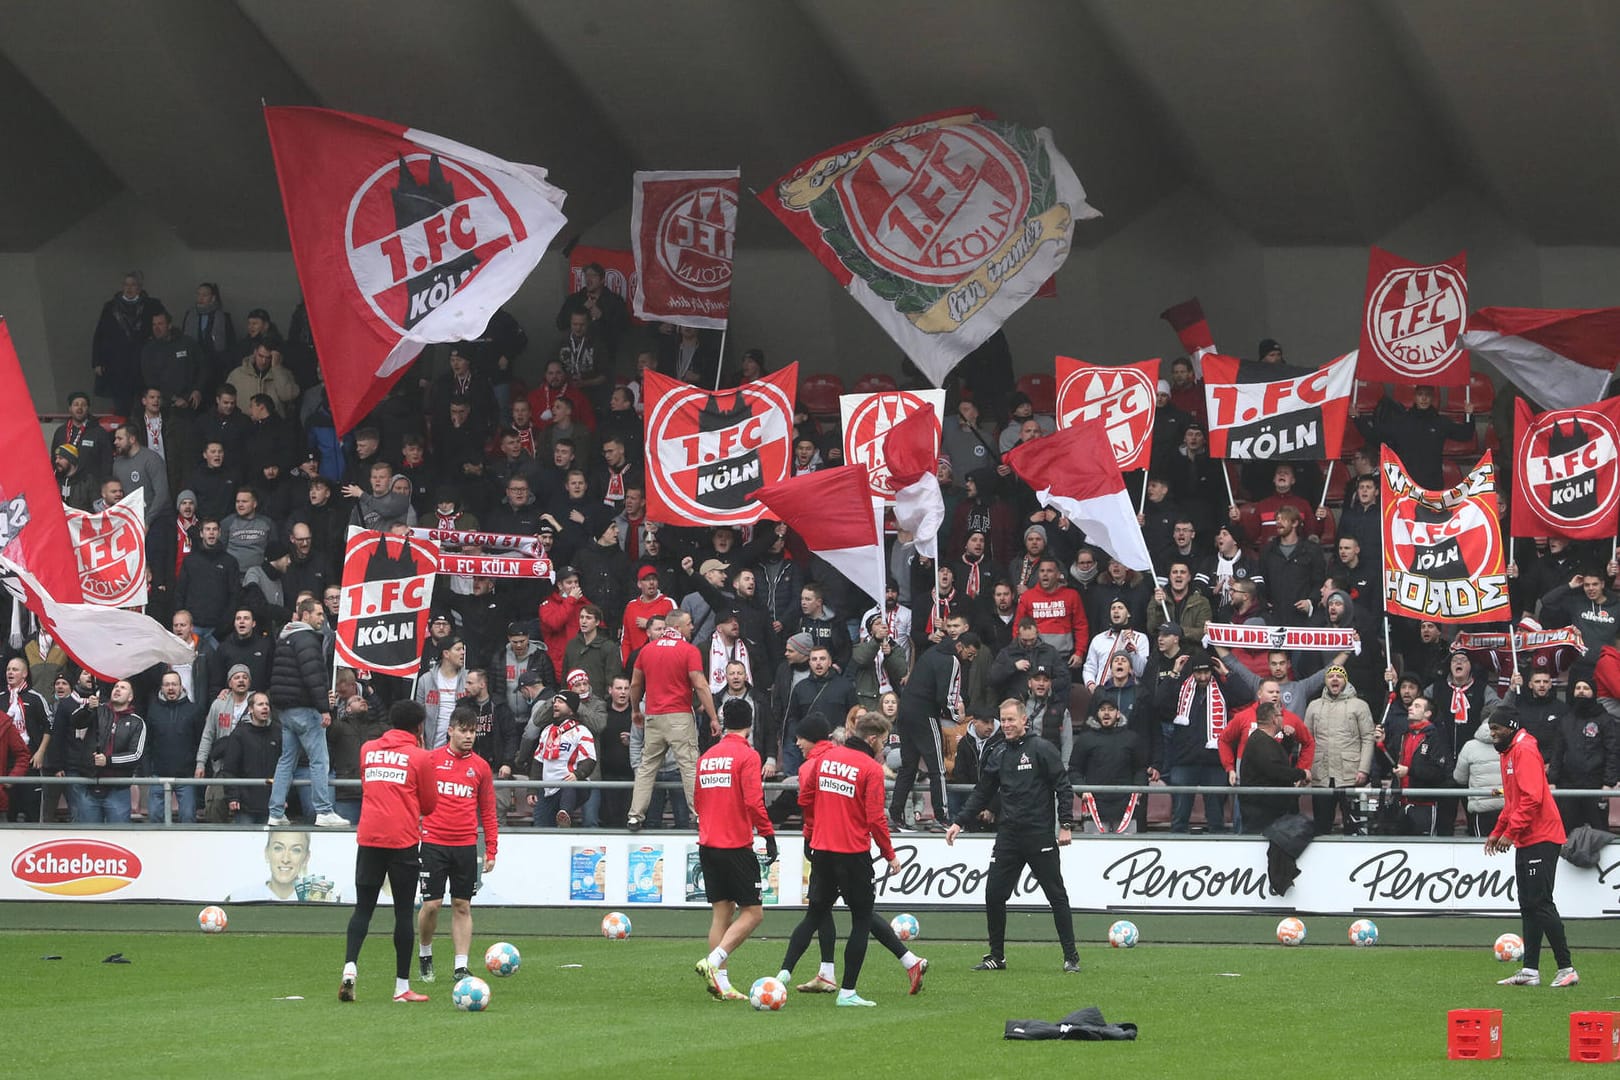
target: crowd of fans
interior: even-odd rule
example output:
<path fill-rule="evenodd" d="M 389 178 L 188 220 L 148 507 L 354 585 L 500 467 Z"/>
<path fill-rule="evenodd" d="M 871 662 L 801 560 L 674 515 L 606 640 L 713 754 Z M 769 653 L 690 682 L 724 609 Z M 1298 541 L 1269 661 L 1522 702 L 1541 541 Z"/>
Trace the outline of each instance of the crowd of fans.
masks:
<path fill-rule="evenodd" d="M 240 336 L 215 284 L 201 284 L 185 309 L 171 312 L 132 272 L 102 310 L 92 342 L 93 393 L 73 393 L 50 448 L 65 504 L 98 511 L 137 487 L 146 490 L 151 614 L 197 648 L 194 662 L 98 687 L 45 632 L 16 635 L 7 652 L 0 762 L 10 774 L 89 778 L 75 787 L 0 785 L 11 819 L 276 823 L 300 814 L 326 827 L 355 819 L 357 753 L 384 728 L 389 703 L 414 696 L 441 742 L 455 708 L 477 713 L 477 748 L 503 778 L 535 781 L 500 793 L 502 816 L 544 827 L 639 825 L 628 790 L 546 787 L 566 779 L 633 780 L 649 741 L 635 692 L 642 649 L 672 633 L 697 646 L 714 708 L 746 702 L 767 781 L 796 775 L 799 724 L 816 712 L 835 729 L 873 710 L 893 720 L 891 817 L 896 829 L 941 829 L 957 793 L 999 744 L 999 703 L 1023 700 L 1034 732 L 1059 745 L 1076 787 L 1157 782 L 1240 787 L 1253 733 L 1282 742 L 1255 773 L 1298 783 L 1320 830 L 1488 834 L 1501 799 L 1400 797 L 1402 789 L 1500 787 L 1484 723 L 1491 710 L 1511 707 L 1542 745 L 1551 780 L 1569 790 L 1620 781 L 1620 598 L 1609 544 L 1525 543 L 1512 568 L 1515 613 L 1581 631 L 1580 645 L 1523 654 L 1516 674 L 1505 649 L 1454 650 L 1442 626 L 1383 618 L 1377 443 L 1395 445 L 1417 480 L 1438 487 L 1481 444 L 1472 412 L 1442 411 L 1429 387 L 1360 411 L 1351 451 L 1343 462 L 1245 462 L 1224 478 L 1208 451 L 1202 385 L 1185 357 L 1162 384 L 1140 519 L 1156 573 L 1130 571 L 1035 497 L 1002 461 L 1009 448 L 1055 430 L 1050 403 L 1017 391 L 1001 334 L 964 361 L 952 377 L 937 474 L 948 506 L 936 566 L 901 532 L 892 534 L 887 594 L 874 604 L 781 525 L 710 529 L 647 520 L 641 378 L 648 368 L 708 387 L 763 375 L 766 355 L 754 348 L 730 371 L 707 332 L 636 324 L 593 266 L 536 346 L 509 313 L 498 313 L 484 338 L 430 350 L 349 438 L 336 435 L 302 306 L 282 332 L 264 309 L 249 311 Z M 417 526 L 533 536 L 557 568 L 555 582 L 439 575 L 418 678 L 375 677 L 332 665 L 341 558 L 350 524 L 391 531 Z M 1358 646 L 1337 654 L 1204 648 L 1209 622 L 1352 629 Z M 689 823 L 690 780 L 660 731 L 645 825 Z M 800 406 L 791 461 L 795 474 L 842 462 L 836 418 Z M 1083 796 L 1080 813 L 1092 832 L 1146 828 L 1149 802 L 1128 795 Z M 1275 815 L 1275 803 L 1204 795 L 1202 829 L 1253 829 Z M 1565 820 L 1608 828 L 1606 801 L 1561 799 Z M 1166 800 L 1172 832 L 1195 827 L 1194 796 Z M 218 780 L 165 794 L 152 775 Z M 1377 822 L 1357 787 L 1389 784 Z M 1282 364 L 1282 346 L 1265 340 L 1257 360 Z M 719 734 L 694 710 L 700 747 Z M 779 819 L 796 812 L 791 795 L 772 806 Z"/>

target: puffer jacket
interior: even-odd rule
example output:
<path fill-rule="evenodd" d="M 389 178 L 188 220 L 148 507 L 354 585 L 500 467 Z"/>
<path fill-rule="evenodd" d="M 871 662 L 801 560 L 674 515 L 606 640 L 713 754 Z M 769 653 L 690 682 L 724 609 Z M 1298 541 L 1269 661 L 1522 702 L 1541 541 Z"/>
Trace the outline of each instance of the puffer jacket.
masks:
<path fill-rule="evenodd" d="M 270 674 L 268 693 L 271 703 L 279 710 L 289 708 L 312 708 L 320 712 L 328 712 L 330 707 L 327 695 L 328 667 L 325 657 L 323 636 L 307 623 L 295 620 L 285 626 L 278 637 Z"/>
<path fill-rule="evenodd" d="M 1502 789 L 1501 757 L 1490 736 L 1488 722 L 1481 722 L 1470 741 L 1459 751 L 1452 778 L 1460 785 L 1470 789 L 1489 789 L 1495 791 Z M 1468 796 L 1467 808 L 1470 813 L 1489 813 L 1502 810 L 1505 804 L 1504 798 L 1497 796 Z"/>
<path fill-rule="evenodd" d="M 1354 785 L 1358 773 L 1370 774 L 1374 749 L 1372 732 L 1374 721 L 1368 704 L 1359 697 L 1353 685 L 1348 682 L 1337 696 L 1326 691 L 1307 706 L 1303 718 L 1315 740 L 1316 749 L 1311 768 L 1311 786 L 1324 787 L 1332 781 L 1335 786 Z"/>

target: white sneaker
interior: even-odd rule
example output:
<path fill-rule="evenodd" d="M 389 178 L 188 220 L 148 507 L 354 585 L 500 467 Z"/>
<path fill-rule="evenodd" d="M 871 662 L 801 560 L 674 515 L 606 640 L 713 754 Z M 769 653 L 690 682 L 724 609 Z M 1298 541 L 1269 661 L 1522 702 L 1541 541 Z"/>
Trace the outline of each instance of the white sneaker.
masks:
<path fill-rule="evenodd" d="M 1539 970 L 1523 968 L 1513 975 L 1497 981 L 1497 985 L 1512 986 L 1540 986 Z"/>
<path fill-rule="evenodd" d="M 332 811 L 317 814 L 313 823 L 318 827 L 347 827 L 351 825 L 350 821 Z"/>
<path fill-rule="evenodd" d="M 1555 988 L 1561 988 L 1573 986 L 1579 984 L 1579 977 L 1575 968 L 1560 968 L 1556 973 L 1550 985 Z"/>
<path fill-rule="evenodd" d="M 285 828 L 290 824 L 289 820 L 284 813 L 277 813 L 271 812 L 267 818 L 267 827 L 274 828 Z"/>

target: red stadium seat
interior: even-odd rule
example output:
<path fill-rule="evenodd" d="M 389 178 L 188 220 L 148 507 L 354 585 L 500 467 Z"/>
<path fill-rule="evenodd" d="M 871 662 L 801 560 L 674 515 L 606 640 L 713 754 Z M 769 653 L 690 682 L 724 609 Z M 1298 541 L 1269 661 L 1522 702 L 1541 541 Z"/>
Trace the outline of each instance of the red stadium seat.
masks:
<path fill-rule="evenodd" d="M 1347 463 L 1357 450 L 1361 449 L 1366 445 L 1365 440 L 1360 431 L 1353 423 L 1346 422 L 1341 448 L 1340 458 Z"/>
<path fill-rule="evenodd" d="M 1031 373 L 1019 377 L 1016 384 L 1017 389 L 1029 397 L 1037 414 L 1051 414 L 1055 412 L 1056 404 L 1056 382 L 1054 376 L 1040 373 Z"/>
<path fill-rule="evenodd" d="M 106 432 L 111 433 L 115 432 L 117 427 L 125 422 L 126 418 L 124 416 L 109 414 L 99 418 L 98 423 Z"/>
<path fill-rule="evenodd" d="M 1474 436 L 1463 440 L 1447 439 L 1443 446 L 1443 456 L 1472 457 L 1479 455 L 1479 442 L 1476 429 Z"/>
<path fill-rule="evenodd" d="M 1395 384 L 1389 396 L 1397 403 L 1404 407 L 1411 408 L 1416 388 L 1412 383 Z"/>
<path fill-rule="evenodd" d="M 852 393 L 892 392 L 898 389 L 897 382 L 892 376 L 885 374 L 866 374 L 856 381 L 851 388 Z"/>
<path fill-rule="evenodd" d="M 1483 443 L 1483 450 L 1489 451 L 1499 455 L 1501 450 L 1501 442 L 1497 431 L 1494 426 L 1489 424 L 1486 426 L 1485 437 Z"/>
<path fill-rule="evenodd" d="M 1384 384 L 1364 381 L 1359 379 L 1355 383 L 1350 410 L 1353 415 L 1360 415 L 1371 412 L 1376 404 L 1384 395 Z"/>
<path fill-rule="evenodd" d="M 1461 483 L 1463 473 L 1461 466 L 1457 461 L 1447 459 L 1443 463 L 1443 485 L 1446 490 Z"/>
<path fill-rule="evenodd" d="M 1470 377 L 1468 387 L 1451 387 L 1446 389 L 1443 411 L 1446 415 L 1458 418 L 1470 413 L 1475 416 L 1489 413 L 1494 406 L 1495 386 L 1485 374 L 1475 371 Z"/>
<path fill-rule="evenodd" d="M 825 416 L 836 417 L 839 413 L 839 397 L 846 391 L 841 377 L 830 374 L 817 374 L 805 377 L 801 382 L 798 393 L 799 406 L 813 416 Z"/>

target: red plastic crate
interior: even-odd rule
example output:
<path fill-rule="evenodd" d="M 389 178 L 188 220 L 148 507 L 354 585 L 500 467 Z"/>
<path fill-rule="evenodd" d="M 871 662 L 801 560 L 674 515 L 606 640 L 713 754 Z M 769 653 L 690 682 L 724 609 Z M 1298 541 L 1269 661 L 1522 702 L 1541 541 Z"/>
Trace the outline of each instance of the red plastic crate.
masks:
<path fill-rule="evenodd" d="M 1620 1013 L 1610 1012 L 1588 1011 L 1570 1013 L 1570 1031 L 1569 1056 L 1571 1061 L 1586 1062 L 1609 1062 L 1620 1061 Z"/>
<path fill-rule="evenodd" d="M 1448 1012 L 1448 1060 L 1480 1060 L 1500 1058 L 1502 1050 L 1502 1013 L 1500 1009 L 1463 1009 Z"/>

